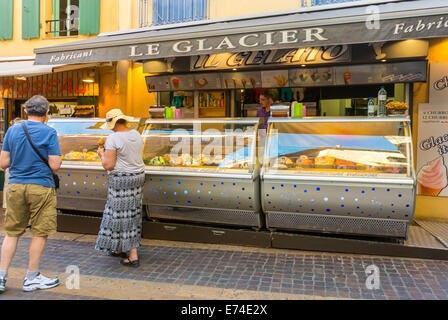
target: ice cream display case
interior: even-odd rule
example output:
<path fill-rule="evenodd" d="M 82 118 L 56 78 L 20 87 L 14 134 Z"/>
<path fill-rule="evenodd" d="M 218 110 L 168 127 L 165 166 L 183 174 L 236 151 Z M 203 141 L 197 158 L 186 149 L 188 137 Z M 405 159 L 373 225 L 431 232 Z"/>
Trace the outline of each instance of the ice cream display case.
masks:
<path fill-rule="evenodd" d="M 259 123 L 259 118 L 216 118 L 214 119 L 149 119 L 143 133 L 144 143 L 143 158 L 146 165 L 146 181 L 144 189 L 144 201 L 146 205 L 148 219 L 163 219 L 261 228 L 264 220 L 260 211 L 259 184 L 259 166 L 257 152 L 257 134 Z"/>
<path fill-rule="evenodd" d="M 409 119 L 405 117 L 385 117 L 379 118 L 353 117 L 344 118 L 271 119 L 268 124 L 268 134 L 261 177 L 261 191 L 262 207 L 266 217 L 266 226 L 270 229 L 280 229 L 302 231 L 310 231 L 398 238 L 406 238 L 409 224 L 413 220 L 416 194 L 416 181 L 412 158 L 412 142 Z"/>
<path fill-rule="evenodd" d="M 103 168 L 97 152 L 99 146 L 104 146 L 106 139 L 114 131 L 101 129 L 99 127 L 105 123 L 105 119 L 74 119 L 56 119 L 48 120 L 48 125 L 57 131 L 63 160 L 61 168 L 58 172 L 60 180 L 60 187 L 57 191 L 58 201 L 58 209 L 97 212 L 103 212 L 107 197 L 107 173 Z M 144 120 L 136 118 L 135 121 L 129 122 L 128 127 L 141 131 L 143 130 L 145 118 Z"/>

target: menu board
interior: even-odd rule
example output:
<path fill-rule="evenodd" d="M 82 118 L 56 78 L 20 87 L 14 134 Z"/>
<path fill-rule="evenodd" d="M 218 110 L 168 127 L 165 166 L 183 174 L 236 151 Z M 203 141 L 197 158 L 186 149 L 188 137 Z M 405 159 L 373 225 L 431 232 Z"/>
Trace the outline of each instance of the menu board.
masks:
<path fill-rule="evenodd" d="M 348 85 L 367 84 L 371 83 L 375 84 L 386 83 L 422 82 L 426 82 L 427 76 L 427 64 L 425 60 L 420 62 L 408 62 L 385 64 L 360 65 L 339 67 L 335 67 L 336 81 L 336 85 Z"/>
<path fill-rule="evenodd" d="M 266 88 L 287 87 L 289 86 L 289 77 L 288 70 L 275 70 L 271 71 L 262 71 L 261 74 L 262 83 L 262 87 Z"/>
<path fill-rule="evenodd" d="M 204 73 L 202 74 L 195 74 L 194 77 L 194 81 L 195 89 L 202 90 L 218 89 L 222 88 L 220 75 L 216 73 Z"/>
<path fill-rule="evenodd" d="M 289 70 L 289 80 L 291 86 L 300 86 L 333 85 L 335 77 L 334 76 L 334 68 L 327 68 L 307 69 L 303 68 L 301 69 L 295 69 Z"/>
<path fill-rule="evenodd" d="M 222 79 L 221 83 L 225 89 L 247 89 L 260 88 L 262 87 L 261 74 L 260 72 L 234 72 L 232 73 L 224 73 L 221 75 Z"/>
<path fill-rule="evenodd" d="M 171 89 L 174 90 L 194 90 L 195 88 L 194 80 L 193 75 L 189 74 L 191 75 L 184 75 L 170 76 Z"/>
<path fill-rule="evenodd" d="M 156 77 L 146 77 L 148 91 L 169 91 L 171 90 L 170 81 L 169 77 L 165 76 L 160 76 Z"/>

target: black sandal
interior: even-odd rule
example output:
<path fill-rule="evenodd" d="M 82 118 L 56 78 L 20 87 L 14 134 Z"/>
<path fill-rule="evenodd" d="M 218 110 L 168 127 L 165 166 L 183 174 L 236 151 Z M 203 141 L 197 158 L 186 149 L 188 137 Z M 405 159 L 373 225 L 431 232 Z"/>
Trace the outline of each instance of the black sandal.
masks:
<path fill-rule="evenodd" d="M 114 251 L 110 251 L 109 254 L 109 256 L 116 257 L 124 258 L 128 258 L 127 254 L 124 252 L 122 252 L 118 253 Z"/>
<path fill-rule="evenodd" d="M 139 261 L 138 259 L 133 261 L 131 261 L 128 257 L 127 259 L 121 260 L 120 263 L 121 265 L 131 267 L 139 267 Z M 128 260 L 128 262 L 125 261 Z"/>

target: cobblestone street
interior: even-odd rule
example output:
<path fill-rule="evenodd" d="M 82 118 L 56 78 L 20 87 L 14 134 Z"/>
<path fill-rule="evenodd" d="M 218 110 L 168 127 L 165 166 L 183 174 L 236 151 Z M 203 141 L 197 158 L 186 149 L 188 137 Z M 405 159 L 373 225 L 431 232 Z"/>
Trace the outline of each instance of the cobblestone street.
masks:
<path fill-rule="evenodd" d="M 149 299 L 163 300 L 184 299 L 216 299 L 243 300 L 274 299 L 278 300 L 295 299 L 448 299 L 448 261 L 426 260 L 338 254 L 204 244 L 149 240 L 143 239 L 140 251 L 141 266 L 137 269 L 124 267 L 119 264 L 119 259 L 100 254 L 93 249 L 96 236 L 67 233 L 58 233 L 50 237 L 41 264 L 41 272 L 48 276 L 59 276 L 62 285 L 51 290 L 28 293 L 22 292 L 21 288 L 28 261 L 28 248 L 30 241 L 30 231 L 21 239 L 10 270 L 7 291 L 0 296 L 0 300 L 17 299 Z M 373 264 L 380 270 L 380 290 L 369 290 L 366 286 L 366 267 Z M 66 285 L 68 274 L 65 269 L 71 265 L 78 266 L 81 274 L 80 289 L 69 290 Z"/>

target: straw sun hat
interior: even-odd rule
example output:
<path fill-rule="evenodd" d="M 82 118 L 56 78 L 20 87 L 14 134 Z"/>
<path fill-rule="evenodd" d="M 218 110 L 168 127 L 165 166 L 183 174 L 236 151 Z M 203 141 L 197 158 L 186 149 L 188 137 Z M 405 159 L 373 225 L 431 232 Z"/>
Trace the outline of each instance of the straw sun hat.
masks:
<path fill-rule="evenodd" d="M 133 119 L 134 118 L 124 115 L 123 112 L 119 109 L 113 109 L 106 113 L 106 123 L 99 128 L 103 129 L 112 130 L 115 126 L 116 122 L 120 119 L 123 119 L 127 121 L 132 121 Z"/>

